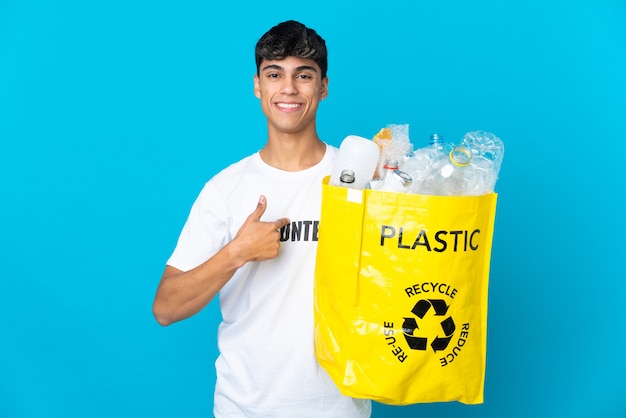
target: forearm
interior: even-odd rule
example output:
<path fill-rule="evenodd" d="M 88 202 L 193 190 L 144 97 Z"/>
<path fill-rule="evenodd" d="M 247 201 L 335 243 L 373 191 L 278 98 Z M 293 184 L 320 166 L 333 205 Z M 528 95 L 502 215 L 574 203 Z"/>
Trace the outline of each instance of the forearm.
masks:
<path fill-rule="evenodd" d="M 265 210 L 266 202 L 264 195 L 260 197 L 256 210 L 250 214 L 239 230 L 234 239 L 221 249 L 211 258 L 193 270 L 183 272 L 168 265 L 161 279 L 153 305 L 153 313 L 158 322 L 162 325 L 167 325 L 187 318 L 197 313 L 207 305 L 240 267 L 250 261 L 262 261 L 277 257 L 280 246 L 280 229 L 289 223 L 289 219 L 282 218 L 272 222 L 263 222 L 259 220 Z"/>
<path fill-rule="evenodd" d="M 184 272 L 170 266 L 166 267 L 157 290 L 153 306 L 153 313 L 159 324 L 166 326 L 192 316 L 204 308 L 217 294 L 244 262 L 235 254 L 231 246 L 227 245 L 207 261 L 194 269 Z"/>

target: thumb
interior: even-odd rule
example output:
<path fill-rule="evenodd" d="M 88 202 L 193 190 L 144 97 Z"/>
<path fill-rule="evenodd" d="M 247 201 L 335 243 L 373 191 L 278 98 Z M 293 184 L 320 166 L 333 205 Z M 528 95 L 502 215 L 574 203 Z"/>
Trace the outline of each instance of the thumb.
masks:
<path fill-rule="evenodd" d="M 250 216 L 251 220 L 254 220 L 259 221 L 261 217 L 264 213 L 266 209 L 267 205 L 266 197 L 264 195 L 260 195 L 258 203 L 257 206 Z"/>

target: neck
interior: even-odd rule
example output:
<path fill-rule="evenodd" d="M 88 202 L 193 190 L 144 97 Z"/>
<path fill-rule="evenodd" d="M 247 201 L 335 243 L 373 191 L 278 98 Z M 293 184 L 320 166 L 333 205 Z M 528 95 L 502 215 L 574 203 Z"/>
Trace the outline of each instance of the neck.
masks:
<path fill-rule="evenodd" d="M 309 135 L 282 133 L 269 136 L 266 146 L 260 151 L 260 155 L 264 162 L 273 167 L 286 171 L 302 171 L 315 165 L 321 161 L 326 151 L 326 145 L 319 138 L 316 133 Z"/>

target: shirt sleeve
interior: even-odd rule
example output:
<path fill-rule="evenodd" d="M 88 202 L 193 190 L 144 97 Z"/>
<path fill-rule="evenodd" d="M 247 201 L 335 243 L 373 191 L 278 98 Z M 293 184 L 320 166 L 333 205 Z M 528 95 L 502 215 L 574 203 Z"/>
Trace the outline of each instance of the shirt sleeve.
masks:
<path fill-rule="evenodd" d="M 231 239 L 229 232 L 229 218 L 223 197 L 213 182 L 209 181 L 203 188 L 193 204 L 187 219 L 179 236 L 176 246 L 166 264 L 183 271 L 188 271 L 205 262 L 224 246 Z"/>

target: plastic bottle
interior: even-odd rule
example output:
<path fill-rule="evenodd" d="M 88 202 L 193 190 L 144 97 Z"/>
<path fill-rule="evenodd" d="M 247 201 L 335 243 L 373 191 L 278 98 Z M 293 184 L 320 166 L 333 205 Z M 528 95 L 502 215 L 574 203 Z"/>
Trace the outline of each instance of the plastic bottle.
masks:
<path fill-rule="evenodd" d="M 475 131 L 466 133 L 460 144 L 471 150 L 473 157 L 473 163 L 482 178 L 481 179 L 488 191 L 493 191 L 499 174 L 504 154 L 504 145 L 503 141 L 491 132 L 479 131 Z"/>
<path fill-rule="evenodd" d="M 354 181 L 351 187 L 358 189 L 363 189 L 367 183 L 374 177 L 377 166 L 380 156 L 380 149 L 378 145 L 371 140 L 355 135 L 349 135 L 341 142 L 335 164 L 332 169 L 329 184 L 336 186 L 340 185 L 340 181 L 341 173 L 346 169 L 351 170 L 354 174 Z"/>
<path fill-rule="evenodd" d="M 482 194 L 474 166 L 472 165 L 473 157 L 471 150 L 464 146 L 458 145 L 446 156 L 444 155 L 435 161 L 424 180 L 422 193 L 426 194 L 446 196 L 457 195 L 477 195 Z"/>
<path fill-rule="evenodd" d="M 370 188 L 376 190 L 406 193 L 410 191 L 412 180 L 411 176 L 407 173 L 399 169 L 397 160 L 389 160 L 384 164 L 381 178 L 370 181 L 366 186 L 366 188 Z"/>
<path fill-rule="evenodd" d="M 355 180 L 355 175 L 353 171 L 349 169 L 344 169 L 341 174 L 340 177 L 340 181 L 339 185 L 344 187 L 348 187 L 352 188 L 354 184 Z"/>
<path fill-rule="evenodd" d="M 453 148 L 452 144 L 445 141 L 443 135 L 437 133 L 433 133 L 429 138 L 429 146 L 424 148 L 432 148 L 439 152 L 443 152 L 448 153 Z"/>
<path fill-rule="evenodd" d="M 493 133 L 479 130 L 466 133 L 460 143 L 460 144 L 465 146 L 472 150 L 472 153 L 481 155 L 489 160 L 493 161 L 493 164 L 496 170 L 499 170 L 501 166 L 504 153 L 504 144 L 502 140 Z"/>
<path fill-rule="evenodd" d="M 413 179 L 411 190 L 412 193 L 422 193 L 423 186 L 423 182 L 433 162 L 442 156 L 449 154 L 453 146 L 445 142 L 442 135 L 435 133 L 430 136 L 428 146 L 422 147 L 417 149 L 409 156 L 405 159 L 402 165 L 402 169 L 408 173 Z"/>

